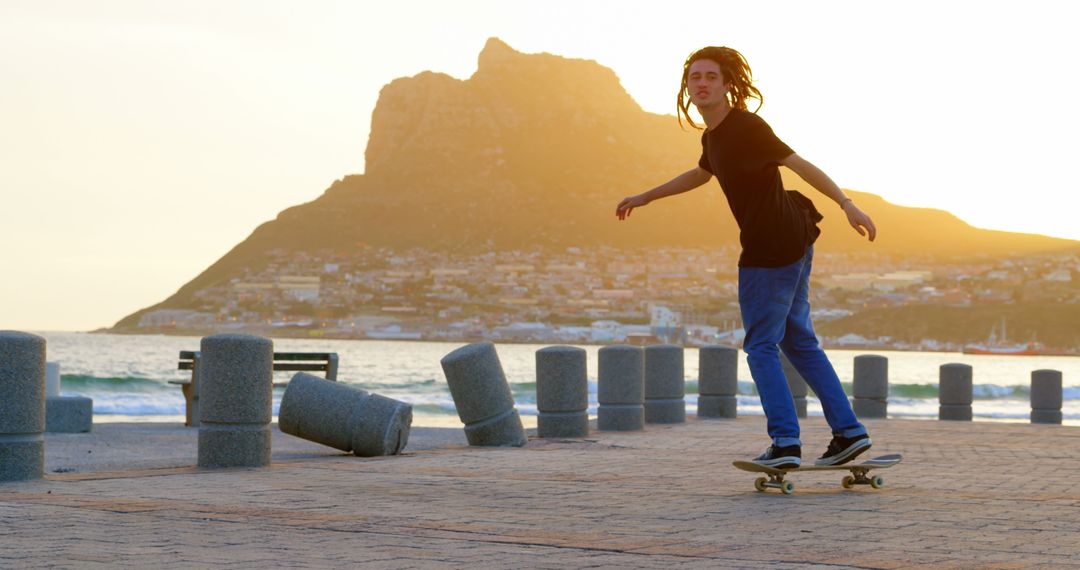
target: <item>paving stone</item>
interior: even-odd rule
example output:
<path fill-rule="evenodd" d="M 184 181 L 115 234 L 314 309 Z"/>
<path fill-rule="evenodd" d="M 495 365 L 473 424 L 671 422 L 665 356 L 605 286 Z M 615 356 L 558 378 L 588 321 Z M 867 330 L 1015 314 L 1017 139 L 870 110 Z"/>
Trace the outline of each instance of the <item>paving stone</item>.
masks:
<path fill-rule="evenodd" d="M 530 440 L 524 448 L 469 447 L 463 441 L 411 451 L 397 457 L 359 458 L 343 454 L 306 456 L 260 469 L 221 470 L 118 468 L 101 458 L 112 471 L 51 473 L 42 479 L 0 485 L 0 566 L 23 567 L 314 567 L 365 565 L 392 568 L 621 567 L 650 568 L 966 568 L 1069 567 L 1080 557 L 1079 487 L 1060 478 L 1036 477 L 1022 459 L 1054 453 L 1063 473 L 1080 468 L 1080 429 L 1068 426 L 870 419 L 875 438 L 873 454 L 902 453 L 905 461 L 883 473 L 887 487 L 843 490 L 839 483 L 843 472 L 811 472 L 790 474 L 797 487 L 793 496 L 753 491 L 754 475 L 733 469 L 731 462 L 757 453 L 765 419 L 756 415 L 722 422 L 691 419 L 685 424 L 655 424 L 640 432 L 594 432 L 587 440 Z M 831 435 L 822 417 L 803 420 L 803 440 L 824 446 Z M 164 432 L 131 424 L 121 429 L 142 434 L 124 444 L 152 449 Z M 90 437 L 117 432 L 106 423 Z"/>

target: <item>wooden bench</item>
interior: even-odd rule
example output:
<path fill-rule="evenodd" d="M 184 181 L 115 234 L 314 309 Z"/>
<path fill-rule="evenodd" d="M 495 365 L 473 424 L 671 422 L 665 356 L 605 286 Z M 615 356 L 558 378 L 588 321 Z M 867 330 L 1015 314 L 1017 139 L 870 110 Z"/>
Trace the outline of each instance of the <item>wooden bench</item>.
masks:
<path fill-rule="evenodd" d="M 274 352 L 273 357 L 273 371 L 303 371 L 324 372 L 327 379 L 336 382 L 338 367 L 338 357 L 336 353 L 318 353 Z M 169 384 L 180 385 L 186 403 L 185 426 L 199 426 L 199 375 L 201 360 L 201 354 L 197 351 L 179 351 L 178 370 L 190 370 L 192 374 L 191 379 L 183 380 L 170 380 Z M 273 387 L 284 387 L 288 383 L 274 382 Z"/>

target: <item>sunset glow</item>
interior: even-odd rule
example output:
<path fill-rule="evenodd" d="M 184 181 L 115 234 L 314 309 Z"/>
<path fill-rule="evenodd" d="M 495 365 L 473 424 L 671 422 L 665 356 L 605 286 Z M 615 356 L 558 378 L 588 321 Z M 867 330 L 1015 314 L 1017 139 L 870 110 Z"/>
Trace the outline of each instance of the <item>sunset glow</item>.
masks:
<path fill-rule="evenodd" d="M 704 45 L 731 45 L 747 56 L 766 101 L 760 112 L 795 151 L 824 168 L 842 187 L 876 194 L 893 203 L 948 210 L 974 226 L 1080 239 L 1075 210 L 1076 179 L 1068 172 L 1080 119 L 1080 89 L 1069 71 L 1080 49 L 1066 3 L 936 2 L 732 3 L 692 9 L 659 2 L 315 2 L 152 2 L 115 0 L 89 3 L 73 1 L 7 1 L 0 4 L 0 184 L 4 216 L 0 270 L 0 329 L 83 330 L 109 325 L 125 314 L 162 300 L 283 209 L 315 199 L 336 179 L 362 172 L 371 116 L 381 88 L 394 79 L 428 70 L 465 80 L 476 71 L 476 57 L 489 37 L 498 37 L 518 51 L 594 60 L 614 71 L 629 94 L 647 111 L 674 116 L 680 66 L 688 53 Z M 623 195 L 644 189 L 630 187 L 611 197 L 612 206 Z M 657 184 L 676 173 L 656 172 Z M 881 232 L 913 231 L 909 228 L 880 228 Z"/>

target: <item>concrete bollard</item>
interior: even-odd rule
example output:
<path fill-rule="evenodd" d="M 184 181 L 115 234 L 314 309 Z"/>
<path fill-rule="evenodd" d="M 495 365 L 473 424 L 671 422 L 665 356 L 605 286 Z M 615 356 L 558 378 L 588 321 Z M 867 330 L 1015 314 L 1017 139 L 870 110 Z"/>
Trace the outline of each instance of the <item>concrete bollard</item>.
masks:
<path fill-rule="evenodd" d="M 885 356 L 873 355 L 859 355 L 854 358 L 853 391 L 853 408 L 856 415 L 860 418 L 887 418 L 888 383 L 888 360 Z"/>
<path fill-rule="evenodd" d="M 42 479 L 44 471 L 45 385 L 46 355 L 46 341 L 43 337 L 16 331 L 0 331 L 0 482 Z"/>
<path fill-rule="evenodd" d="M 738 349 L 717 345 L 703 346 L 699 351 L 699 375 L 698 418 L 737 418 L 737 383 Z"/>
<path fill-rule="evenodd" d="M 202 338 L 200 351 L 203 358 L 199 390 L 201 399 L 198 445 L 198 466 L 206 468 L 233 467 L 259 467 L 269 465 L 271 460 L 271 443 L 273 344 L 271 340 L 263 337 L 239 334 L 219 334 Z"/>
<path fill-rule="evenodd" d="M 86 433 L 92 431 L 93 419 L 93 400 L 87 397 L 79 396 L 61 396 L 53 398 L 47 398 L 46 403 L 46 433 Z"/>
<path fill-rule="evenodd" d="M 939 366 L 939 420 L 968 421 L 973 420 L 972 404 L 973 400 L 972 387 L 972 367 L 966 364 L 952 363 Z"/>
<path fill-rule="evenodd" d="M 783 372 L 786 378 L 793 397 L 798 418 L 807 418 L 807 398 L 809 390 L 808 386 L 805 380 L 786 356 L 781 351 L 780 356 Z"/>
<path fill-rule="evenodd" d="M 598 415 L 597 426 L 599 430 L 610 431 L 636 431 L 644 428 L 644 350 L 639 347 L 624 345 L 602 347 L 598 352 Z"/>
<path fill-rule="evenodd" d="M 1031 402 L 1031 423 L 1050 424 L 1061 424 L 1063 419 L 1062 410 L 1063 401 L 1062 372 L 1055 370 L 1036 370 L 1031 373 L 1031 388 L 1030 392 Z"/>
<path fill-rule="evenodd" d="M 80 396 L 62 396 L 60 392 L 61 383 L 59 363 L 49 362 L 46 369 L 46 433 L 83 433 L 90 432 L 92 428 L 93 408 L 93 402 L 91 398 Z"/>
<path fill-rule="evenodd" d="M 645 348 L 644 385 L 644 410 L 646 423 L 684 423 L 686 418 L 684 360 L 684 352 L 682 346 L 670 345 L 653 345 Z"/>
<path fill-rule="evenodd" d="M 46 362 L 46 368 L 45 395 L 46 399 L 60 396 L 61 392 L 60 365 L 56 362 Z"/>
<path fill-rule="evenodd" d="M 412 407 L 408 404 L 310 374 L 300 372 L 292 377 L 282 397 L 279 415 L 279 427 L 282 432 L 364 457 L 398 455 L 407 444 L 412 418 Z"/>
<path fill-rule="evenodd" d="M 536 352 L 537 401 L 538 413 L 538 436 L 542 438 L 563 437 L 583 437 L 589 434 L 588 401 L 588 381 L 586 365 L 587 358 L 585 349 L 566 346 L 554 346 L 541 349 Z"/>
<path fill-rule="evenodd" d="M 510 389 L 494 346 L 490 341 L 466 345 L 453 351 L 442 358 L 440 362 L 460 419 L 465 425 L 465 433 L 469 444 L 473 446 L 524 446 L 528 441 Z"/>

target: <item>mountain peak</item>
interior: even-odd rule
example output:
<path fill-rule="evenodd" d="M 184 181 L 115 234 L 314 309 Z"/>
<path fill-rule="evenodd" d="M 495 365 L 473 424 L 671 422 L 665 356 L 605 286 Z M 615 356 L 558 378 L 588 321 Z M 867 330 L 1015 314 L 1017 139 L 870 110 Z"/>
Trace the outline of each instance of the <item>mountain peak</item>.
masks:
<path fill-rule="evenodd" d="M 521 53 L 497 37 L 489 38 L 479 55 L 477 73 L 463 81 L 444 74 L 424 72 L 412 77 L 396 79 L 383 88 L 373 113 L 364 170 L 373 176 L 388 172 L 406 172 L 414 178 L 430 175 L 436 180 L 445 178 L 448 172 L 464 169 L 474 173 L 491 170 L 492 165 L 537 164 L 538 155 L 546 156 L 551 140 L 569 139 L 594 151 L 580 156 L 600 158 L 613 150 L 607 138 L 620 137 L 629 142 L 626 125 L 635 121 L 641 111 L 611 70 L 593 61 L 567 58 L 547 53 Z M 643 144 L 653 138 L 648 136 L 638 139 Z M 550 164 L 554 169 L 565 165 Z"/>
<path fill-rule="evenodd" d="M 483 69 L 503 65 L 516 56 L 522 55 L 498 37 L 491 37 L 487 41 L 478 58 L 478 69 Z"/>

